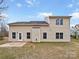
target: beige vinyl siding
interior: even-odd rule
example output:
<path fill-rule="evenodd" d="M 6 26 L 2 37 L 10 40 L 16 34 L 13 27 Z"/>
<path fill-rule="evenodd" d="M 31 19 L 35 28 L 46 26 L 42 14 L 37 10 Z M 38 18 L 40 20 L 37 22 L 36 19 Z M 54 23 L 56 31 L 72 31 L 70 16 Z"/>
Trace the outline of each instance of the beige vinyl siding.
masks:
<path fill-rule="evenodd" d="M 68 18 L 63 18 L 63 25 L 56 25 L 56 18 L 50 18 L 52 19 L 46 18 L 46 20 L 49 24 L 49 26 L 27 26 L 21 25 L 23 26 L 16 26 L 18 25 L 14 26 L 9 26 L 9 41 L 18 41 L 18 35 L 16 39 L 12 39 L 11 36 L 12 38 L 12 32 L 17 32 L 17 35 L 20 31 L 23 35 L 21 36 L 23 36 L 22 39 L 24 41 L 33 41 L 36 39 L 33 37 L 34 31 L 33 32 L 34 27 L 35 27 L 39 28 L 40 40 L 38 41 L 43 42 L 70 42 L 70 19 Z M 63 32 L 63 39 L 56 39 L 56 32 Z M 26 38 L 27 34 L 26 36 L 27 32 L 30 32 L 31 36 L 30 39 L 28 39 Z M 43 39 L 43 32 L 46 32 L 47 34 L 47 39 Z M 34 34 L 37 35 L 38 35 L 38 33 Z"/>

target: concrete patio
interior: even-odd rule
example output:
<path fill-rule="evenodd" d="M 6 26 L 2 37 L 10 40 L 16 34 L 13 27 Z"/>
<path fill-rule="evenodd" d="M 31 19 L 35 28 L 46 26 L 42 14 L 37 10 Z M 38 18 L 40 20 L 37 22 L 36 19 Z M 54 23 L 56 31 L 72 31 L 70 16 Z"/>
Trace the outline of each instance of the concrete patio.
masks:
<path fill-rule="evenodd" d="M 27 43 L 25 42 L 7 42 L 9 43 L 1 44 L 0 47 L 21 47 L 25 45 Z"/>

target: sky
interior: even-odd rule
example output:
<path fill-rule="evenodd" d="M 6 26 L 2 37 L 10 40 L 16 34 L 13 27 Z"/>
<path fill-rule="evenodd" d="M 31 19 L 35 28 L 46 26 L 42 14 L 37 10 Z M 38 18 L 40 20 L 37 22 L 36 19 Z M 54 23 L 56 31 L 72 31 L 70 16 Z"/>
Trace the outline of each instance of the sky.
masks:
<path fill-rule="evenodd" d="M 8 4 L 8 8 L 4 14 L 7 16 L 7 21 L 8 23 L 20 21 L 40 21 L 44 20 L 44 17 L 47 16 L 72 16 L 70 23 L 72 27 L 72 25 L 74 25 L 79 24 L 79 0 L 7 0 Z"/>

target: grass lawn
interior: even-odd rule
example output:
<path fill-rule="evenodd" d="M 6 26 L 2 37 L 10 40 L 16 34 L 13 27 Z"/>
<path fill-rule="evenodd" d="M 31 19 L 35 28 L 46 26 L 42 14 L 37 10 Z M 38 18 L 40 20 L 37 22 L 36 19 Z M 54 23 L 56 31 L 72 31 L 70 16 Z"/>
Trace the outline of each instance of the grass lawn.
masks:
<path fill-rule="evenodd" d="M 28 43 L 24 46 L 19 48 L 0 48 L 0 59 L 79 59 L 79 40 L 72 40 L 72 42 L 70 43 Z M 0 41 L 0 44 L 3 44 L 1 43 L 6 41 Z"/>

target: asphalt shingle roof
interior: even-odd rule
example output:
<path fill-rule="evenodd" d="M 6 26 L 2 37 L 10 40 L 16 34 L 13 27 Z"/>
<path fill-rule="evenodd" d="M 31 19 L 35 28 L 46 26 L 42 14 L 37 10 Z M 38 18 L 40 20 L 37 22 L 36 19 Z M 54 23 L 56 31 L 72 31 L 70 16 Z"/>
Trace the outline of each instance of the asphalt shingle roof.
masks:
<path fill-rule="evenodd" d="M 17 22 L 11 23 L 8 25 L 47 25 L 49 24 L 45 21 L 30 21 L 28 22 Z"/>

